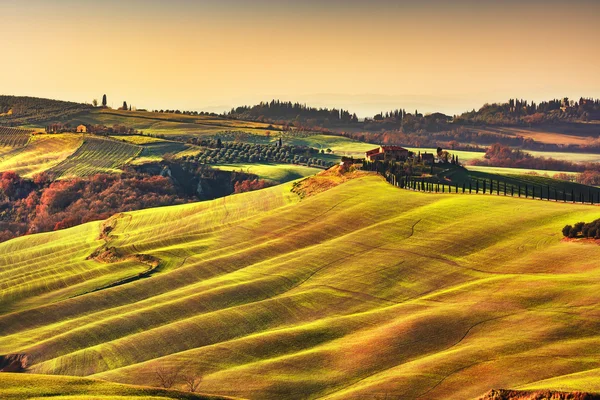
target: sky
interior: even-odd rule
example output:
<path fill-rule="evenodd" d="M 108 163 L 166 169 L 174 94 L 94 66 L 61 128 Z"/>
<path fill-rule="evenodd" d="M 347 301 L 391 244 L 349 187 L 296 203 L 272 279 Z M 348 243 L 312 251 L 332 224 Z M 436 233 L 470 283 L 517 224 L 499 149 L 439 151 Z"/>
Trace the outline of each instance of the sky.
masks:
<path fill-rule="evenodd" d="M 274 98 L 303 102 L 313 106 L 345 107 L 362 117 L 393 108 L 455 114 L 494 102 L 503 102 L 514 97 L 538 101 L 562 97 L 600 97 L 600 1 L 594 0 L 456 0 L 372 0 L 368 1 L 348 0 L 169 0 L 93 0 L 0 0 L 0 93 L 62 99 L 89 103 L 106 93 L 109 105 L 120 106 L 124 100 L 138 108 L 222 111 L 238 105 L 253 104 Z"/>

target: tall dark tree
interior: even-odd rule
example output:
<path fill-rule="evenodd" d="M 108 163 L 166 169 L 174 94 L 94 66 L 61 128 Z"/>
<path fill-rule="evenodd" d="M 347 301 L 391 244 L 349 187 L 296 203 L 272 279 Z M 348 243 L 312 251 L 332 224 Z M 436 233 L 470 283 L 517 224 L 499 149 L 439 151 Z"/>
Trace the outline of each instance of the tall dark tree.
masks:
<path fill-rule="evenodd" d="M 124 110 L 128 110 L 128 106 L 125 100 L 123 103 L 123 105 L 122 109 Z"/>
<path fill-rule="evenodd" d="M 107 99 L 106 94 L 104 94 L 102 100 L 102 106 L 105 107 L 107 106 Z"/>

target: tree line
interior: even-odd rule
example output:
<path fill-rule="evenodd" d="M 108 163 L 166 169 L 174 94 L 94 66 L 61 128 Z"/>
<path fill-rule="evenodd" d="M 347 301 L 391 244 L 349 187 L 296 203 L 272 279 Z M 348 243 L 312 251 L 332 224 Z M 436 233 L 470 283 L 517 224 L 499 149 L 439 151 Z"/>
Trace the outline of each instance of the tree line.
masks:
<path fill-rule="evenodd" d="M 340 108 L 322 108 L 310 107 L 305 104 L 282 101 L 273 99 L 269 102 L 262 102 L 253 106 L 241 106 L 236 108 L 232 108 L 229 112 L 224 114 L 224 116 L 237 119 L 256 120 L 295 120 L 299 122 L 309 120 L 313 120 L 320 123 L 329 122 L 358 123 L 358 118 L 356 114 Z"/>
<path fill-rule="evenodd" d="M 579 100 L 573 101 L 566 97 L 562 99 L 554 99 L 538 103 L 521 99 L 511 99 L 506 103 L 502 103 L 486 104 L 477 111 L 466 112 L 455 118 L 455 123 L 462 124 L 514 125 L 531 125 L 569 120 L 586 121 L 600 117 L 600 99 L 586 98 L 581 97 Z"/>

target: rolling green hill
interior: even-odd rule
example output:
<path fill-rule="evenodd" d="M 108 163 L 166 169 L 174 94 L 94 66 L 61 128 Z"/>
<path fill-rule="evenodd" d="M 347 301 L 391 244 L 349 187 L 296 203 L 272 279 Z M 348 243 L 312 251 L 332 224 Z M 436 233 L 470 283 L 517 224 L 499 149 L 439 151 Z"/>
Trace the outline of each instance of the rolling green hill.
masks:
<path fill-rule="evenodd" d="M 0 392 L 3 400 L 37 400 L 50 398 L 58 400 L 169 400 L 173 399 L 184 400 L 212 400 L 227 399 L 223 397 L 186 393 L 169 390 L 117 384 L 98 380 L 80 378 L 8 373 L 1 376 L 0 383 Z"/>
<path fill-rule="evenodd" d="M 83 143 L 76 151 L 63 161 L 52 168 L 48 171 L 50 175 L 58 178 L 77 177 L 88 176 L 99 173 L 103 173 L 120 172 L 119 168 L 133 160 L 142 152 L 143 147 L 127 143 L 103 138 L 96 136 L 88 136 L 83 139 Z"/>
<path fill-rule="evenodd" d="M 205 115 L 193 116 L 189 115 L 138 111 L 124 111 L 108 109 L 93 109 L 74 116 L 68 121 L 74 125 L 82 123 L 107 126 L 122 125 L 142 131 L 146 134 L 161 135 L 183 138 L 198 136 L 210 136 L 223 131 L 236 131 L 259 135 L 265 135 L 267 131 L 272 131 L 277 128 L 270 127 L 270 124 L 250 121 L 241 121 Z"/>
<path fill-rule="evenodd" d="M 83 142 L 81 135 L 66 133 L 65 134 L 43 135 L 39 135 L 33 136 L 29 142 L 22 147 L 15 148 L 10 151 L 0 155 L 0 172 L 9 171 L 14 171 L 25 177 L 31 177 L 38 173 L 46 171 L 54 167 L 63 162 L 80 148 Z"/>
<path fill-rule="evenodd" d="M 95 222 L 62 231 L 22 237 L 0 244 L 0 354 L 28 353 L 34 361 L 29 372 L 92 377 L 122 383 L 157 385 L 153 372 L 158 366 L 192 371 L 204 377 L 199 391 L 255 399 L 307 398 L 354 399 L 394 396 L 406 399 L 475 399 L 493 388 L 531 388 L 600 390 L 600 382 L 590 378 L 600 366 L 599 246 L 593 243 L 563 242 L 560 231 L 565 224 L 600 218 L 598 207 L 479 195 L 427 194 L 396 189 L 372 174 L 347 181 L 327 191 L 301 199 L 291 191 L 292 183 L 212 201 L 122 214 L 103 222 Z"/>

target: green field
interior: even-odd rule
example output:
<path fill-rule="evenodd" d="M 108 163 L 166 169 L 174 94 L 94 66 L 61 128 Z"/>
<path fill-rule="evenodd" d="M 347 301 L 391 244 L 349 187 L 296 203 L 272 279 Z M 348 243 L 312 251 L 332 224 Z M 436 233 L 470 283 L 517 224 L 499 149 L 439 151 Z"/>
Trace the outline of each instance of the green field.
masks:
<path fill-rule="evenodd" d="M 82 145 L 83 140 L 81 135 L 67 133 L 65 134 L 41 135 L 34 136 L 24 147 L 16 148 L 4 154 L 0 154 L 0 172 L 7 171 L 14 171 L 25 177 L 31 177 L 38 173 L 46 171 L 65 161 L 70 156 Z"/>
<path fill-rule="evenodd" d="M 283 183 L 312 175 L 313 175 L 323 170 L 321 169 L 300 165 L 288 164 L 256 163 L 254 164 L 234 164 L 214 165 L 214 168 L 227 171 L 241 171 L 257 175 L 260 179 L 264 179 L 278 183 Z"/>
<path fill-rule="evenodd" d="M 517 168 L 496 167 L 480 166 L 466 166 L 467 169 L 471 171 L 476 171 L 499 175 L 535 175 L 535 174 L 544 176 L 545 175 L 552 177 L 556 174 L 560 174 L 564 173 L 571 174 L 578 174 L 574 172 L 572 173 L 562 171 L 542 170 L 535 169 Z"/>
<path fill-rule="evenodd" d="M 101 173 L 109 173 L 120 172 L 120 168 L 124 165 L 134 160 L 142 151 L 143 147 L 123 142 L 104 138 L 97 136 L 86 136 L 79 148 L 65 160 L 48 170 L 48 173 L 56 179 L 72 177 L 83 177 Z"/>
<path fill-rule="evenodd" d="M 492 172 L 495 168 L 484 168 L 474 169 L 470 166 L 468 169 L 462 168 L 450 168 L 440 173 L 439 178 L 453 186 L 456 191 L 456 184 L 462 192 L 463 183 L 467 191 L 470 183 L 473 190 L 476 190 L 477 180 L 481 191 L 485 182 L 489 193 L 491 181 L 493 181 L 493 190 L 496 195 L 499 191 L 503 196 L 505 184 L 506 186 L 506 194 L 518 196 L 519 187 L 521 188 L 523 197 L 525 197 L 525 186 L 527 186 L 528 196 L 540 197 L 540 190 L 544 199 L 548 198 L 548 190 L 550 190 L 550 198 L 553 200 L 565 201 L 565 193 L 567 197 L 567 201 L 572 201 L 574 195 L 577 202 L 582 194 L 585 202 L 590 202 L 590 196 L 592 196 L 595 203 L 598 203 L 600 196 L 600 188 L 563 180 L 554 179 L 547 176 L 541 175 L 523 174 L 516 170 L 508 168 L 497 173 Z"/>
<path fill-rule="evenodd" d="M 168 390 L 118 384 L 96 380 L 81 378 L 8 373 L 2 373 L 0 381 L 0 393 L 2 400 L 38 400 L 51 398 L 57 400 L 168 400 L 172 399 L 189 400 L 195 400 L 224 399 L 222 397 L 185 393 Z"/>
<path fill-rule="evenodd" d="M 543 385 L 554 377 L 573 388 L 600 392 L 600 381 L 591 378 L 600 366 L 600 245 L 561 241 L 561 228 L 566 224 L 600 218 L 599 207 L 490 196 L 426 194 L 396 189 L 373 175 L 352 180 L 303 200 L 290 191 L 291 183 L 211 201 L 121 214 L 104 223 L 98 221 L 61 231 L 22 237 L 0 244 L 0 354 L 28 352 L 34 361 L 32 373 L 87 376 L 123 383 L 157 385 L 152 371 L 158 366 L 191 370 L 204 377 L 199 391 L 259 399 L 362 399 L 366 398 L 473 399 L 491 389 Z M 149 277 L 118 284 L 149 269 L 139 254 L 158 258 L 161 266 Z M 88 256 L 104 245 L 119 255 L 113 262 L 98 262 Z"/>
<path fill-rule="evenodd" d="M 319 150 L 325 150 L 330 149 L 336 156 L 352 156 L 358 158 L 364 158 L 365 152 L 379 146 L 377 145 L 356 141 L 342 136 L 326 135 L 310 135 L 312 136 L 286 138 L 284 143 L 301 146 L 307 146 L 315 148 Z"/>
<path fill-rule="evenodd" d="M 589 162 L 600 163 L 600 154 L 587 153 L 569 152 L 553 152 L 537 151 L 533 151 L 527 150 L 527 152 L 537 157 L 542 157 L 551 158 L 568 161 L 581 163 L 585 162 Z"/>
<path fill-rule="evenodd" d="M 113 109 L 93 109 L 70 118 L 72 125 L 82 124 L 104 125 L 109 126 L 122 125 L 142 131 L 146 134 L 171 136 L 180 138 L 200 136 L 211 136 L 224 131 L 237 131 L 260 135 L 265 135 L 267 131 L 273 132 L 274 128 L 269 128 L 269 124 L 257 122 L 232 120 L 218 117 L 206 116 L 191 116 L 180 114 L 172 114 L 145 112 L 112 110 Z"/>

